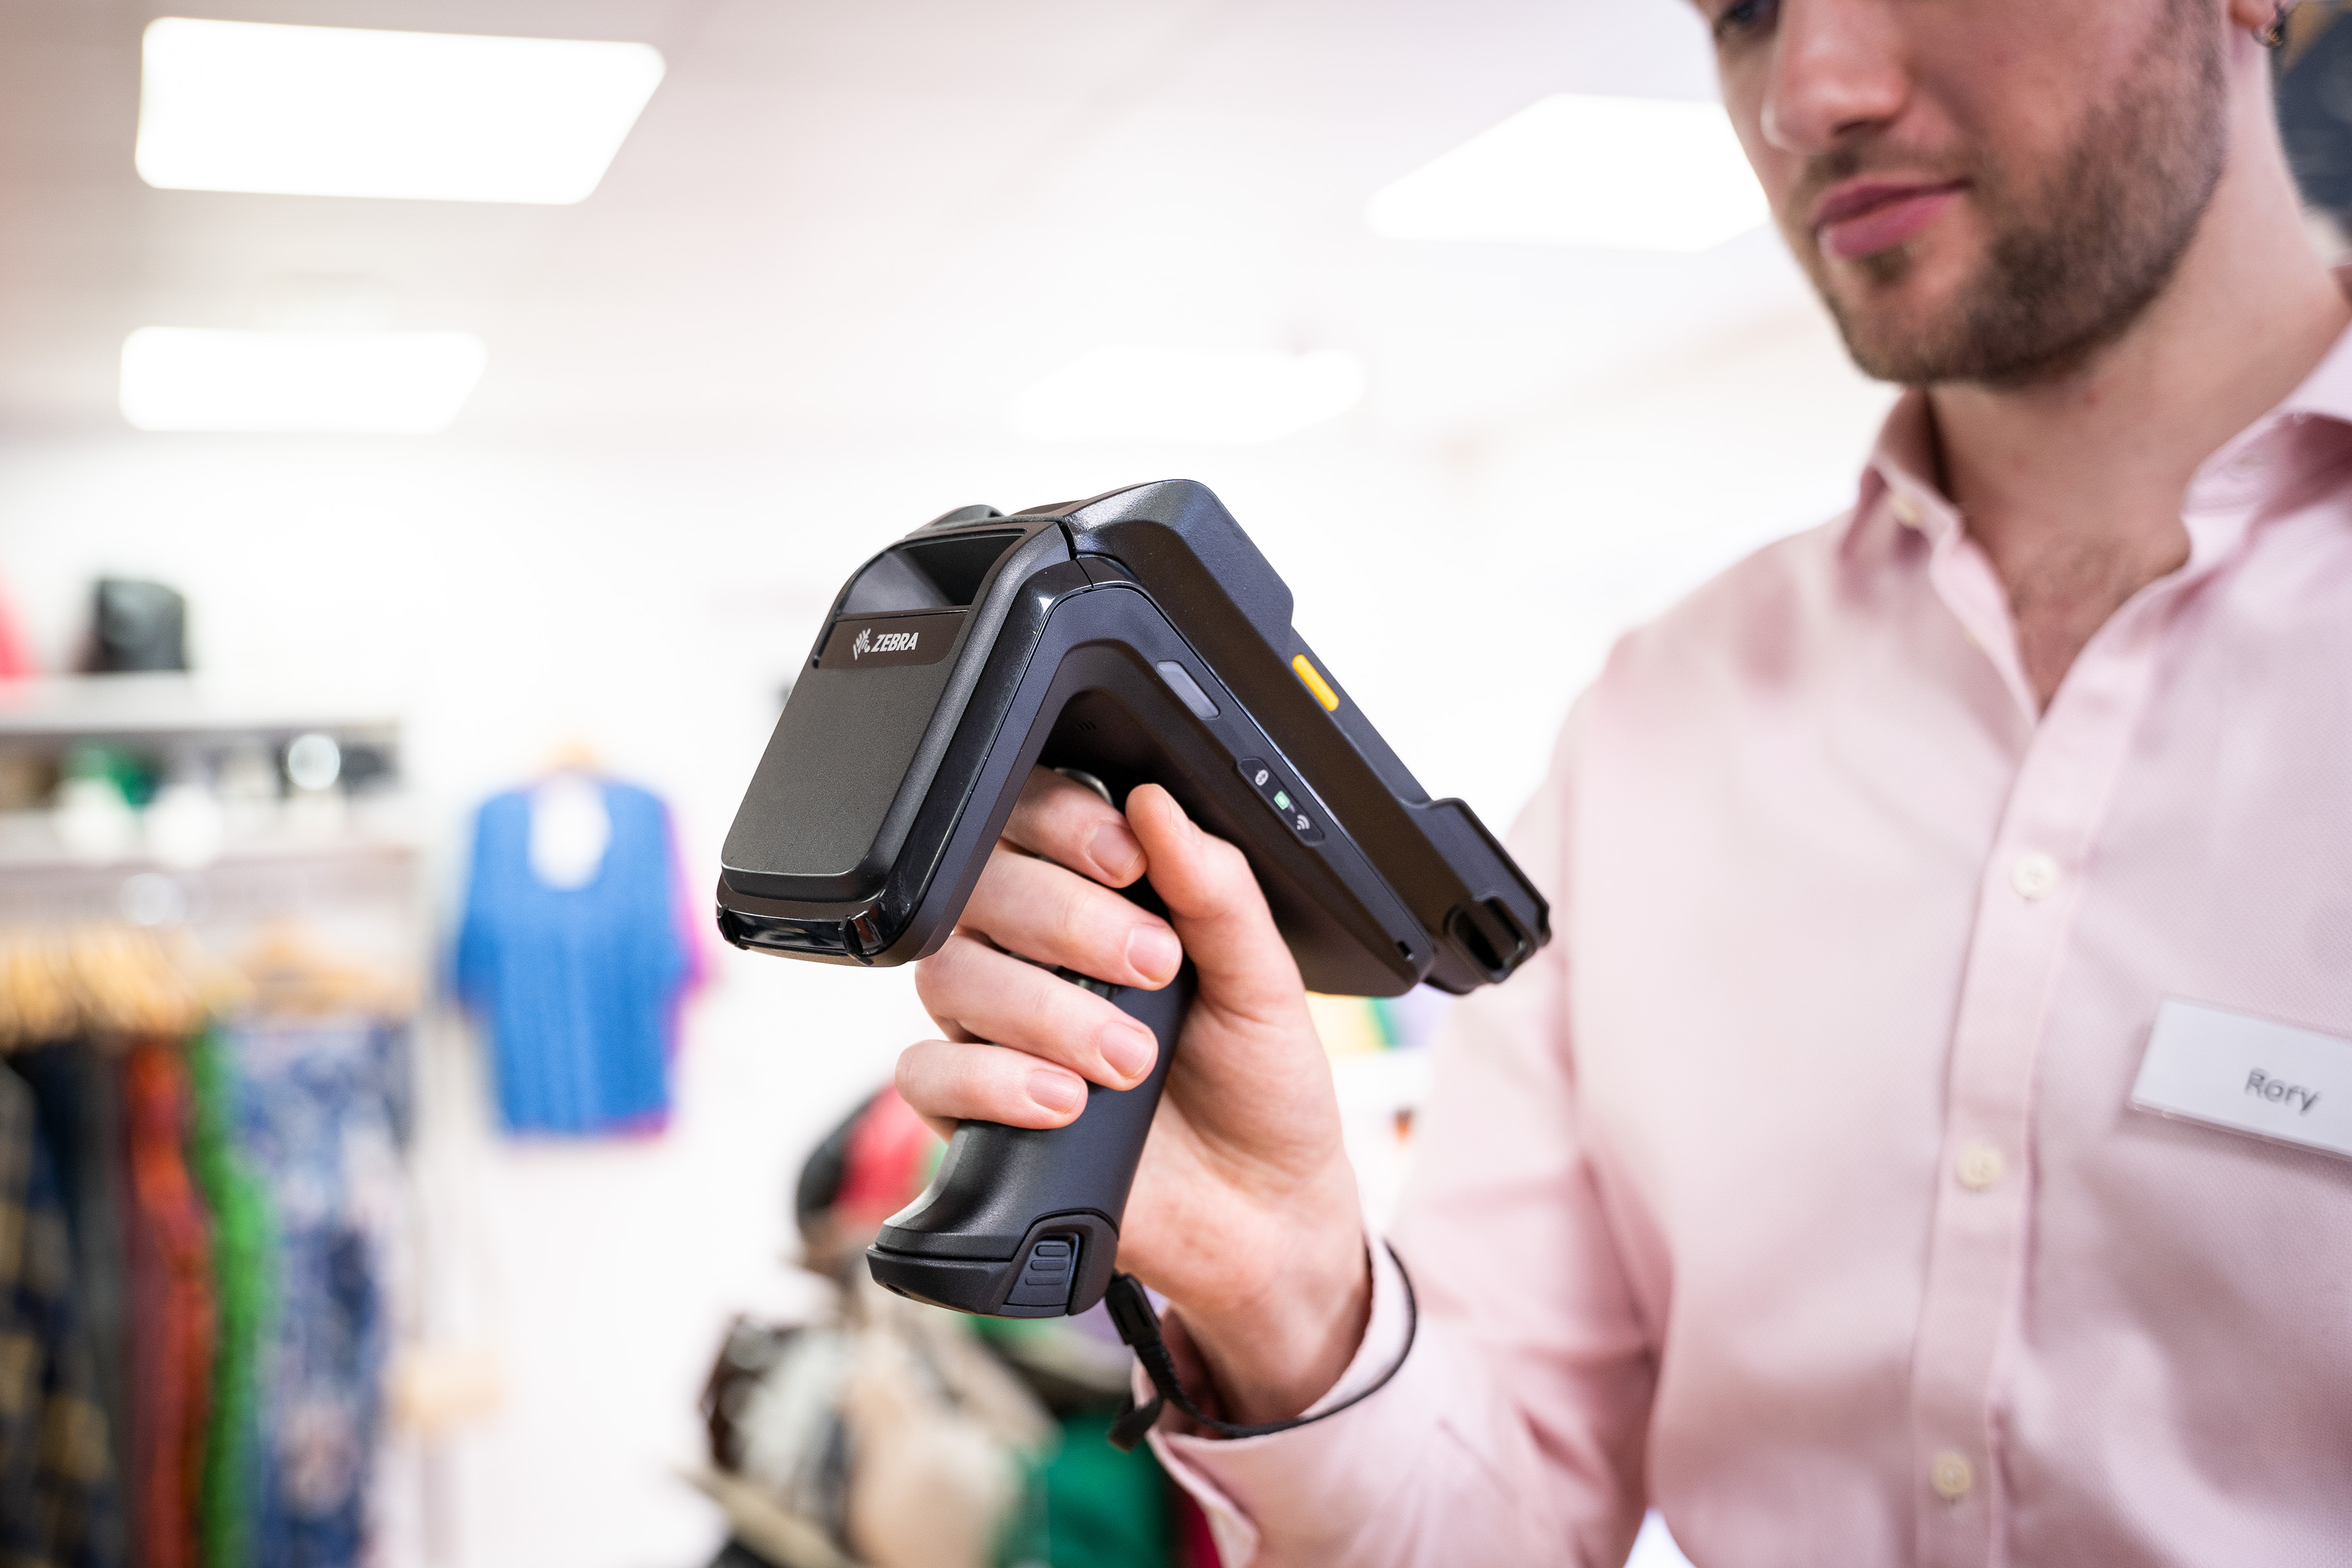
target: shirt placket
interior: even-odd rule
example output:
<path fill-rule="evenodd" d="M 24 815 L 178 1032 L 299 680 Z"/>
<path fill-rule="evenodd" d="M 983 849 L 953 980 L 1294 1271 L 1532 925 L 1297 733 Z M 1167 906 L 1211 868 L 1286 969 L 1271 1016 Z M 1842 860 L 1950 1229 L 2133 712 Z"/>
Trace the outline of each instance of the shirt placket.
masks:
<path fill-rule="evenodd" d="M 1973 1568 L 2002 1562 L 1999 1533 L 2000 1480 L 1995 1390 L 2000 1353 L 2018 1300 L 2032 1217 L 2031 1139 L 2036 1058 L 2098 829 L 2152 688 L 2161 627 L 2189 581 L 2205 574 L 2200 564 L 2130 602 L 2083 652 L 2057 700 L 2033 730 L 1984 869 L 1952 1039 L 1926 1288 L 1912 1369 L 1912 1429 L 1918 1563 L 1925 1568 Z"/>

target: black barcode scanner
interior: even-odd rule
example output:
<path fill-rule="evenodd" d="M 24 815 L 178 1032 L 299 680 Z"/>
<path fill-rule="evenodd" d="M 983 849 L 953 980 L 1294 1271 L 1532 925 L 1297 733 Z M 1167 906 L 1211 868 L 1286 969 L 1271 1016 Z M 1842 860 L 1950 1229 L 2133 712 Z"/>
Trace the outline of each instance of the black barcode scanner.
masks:
<path fill-rule="evenodd" d="M 1467 806 L 1429 797 L 1290 626 L 1290 592 L 1207 488 L 1174 479 L 1006 516 L 983 506 L 951 511 L 872 557 L 845 586 L 790 697 L 725 842 L 718 893 L 719 930 L 735 946 L 825 963 L 892 966 L 932 953 L 950 935 L 1034 765 L 1056 767 L 1120 805 L 1138 784 L 1163 784 L 1195 822 L 1244 851 L 1310 990 L 1393 996 L 1423 981 L 1454 994 L 1505 979 L 1549 938 L 1547 904 Z M 973 1313 L 1034 1318 L 1082 1311 L 1100 1300 L 1112 1276 L 1123 1209 L 1194 987 L 1190 963 L 1160 991 L 1117 987 L 1069 974 L 1154 1031 L 1160 1052 L 1149 1079 L 1124 1092 L 1097 1087 L 1072 1124 L 1050 1131 L 963 1122 L 922 1196 L 884 1225 L 867 1257 L 874 1278 L 898 1294 Z M 1144 883 L 1129 895 L 1163 913 Z"/>

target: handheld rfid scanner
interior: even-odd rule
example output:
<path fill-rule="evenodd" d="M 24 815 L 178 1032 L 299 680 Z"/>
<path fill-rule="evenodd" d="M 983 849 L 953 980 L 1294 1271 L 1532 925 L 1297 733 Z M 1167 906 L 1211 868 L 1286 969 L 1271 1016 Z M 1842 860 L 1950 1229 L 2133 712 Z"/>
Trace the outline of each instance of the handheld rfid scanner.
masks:
<path fill-rule="evenodd" d="M 890 966 L 930 954 L 950 936 L 1033 766 L 1056 767 L 1120 804 L 1138 784 L 1163 784 L 1196 823 L 1244 851 L 1310 990 L 1393 996 L 1423 981 L 1454 994 L 1503 980 L 1549 938 L 1547 904 L 1471 811 L 1457 800 L 1432 800 L 1291 627 L 1291 593 L 1208 489 L 1169 480 L 1006 516 L 981 505 L 950 512 L 868 560 L 845 586 L 792 693 L 724 844 L 717 921 L 735 946 L 818 962 Z M 975 1313 L 1034 1318 L 1083 1311 L 1101 1299 L 1112 1277 L 1123 1208 L 1194 990 L 1191 963 L 1160 991 L 1116 987 L 1070 974 L 1155 1032 L 1159 1058 L 1147 1079 L 1124 1092 L 1094 1086 L 1077 1120 L 1050 1131 L 962 1122 L 925 1194 L 885 1225 L 866 1257 L 876 1279 L 902 1295 Z M 1128 896 L 1159 909 L 1141 882 Z"/>

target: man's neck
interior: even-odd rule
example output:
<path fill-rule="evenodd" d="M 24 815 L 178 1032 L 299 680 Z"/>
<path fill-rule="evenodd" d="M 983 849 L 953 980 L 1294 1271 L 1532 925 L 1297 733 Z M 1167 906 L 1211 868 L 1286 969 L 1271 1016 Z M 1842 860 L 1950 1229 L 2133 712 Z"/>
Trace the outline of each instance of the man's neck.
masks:
<path fill-rule="evenodd" d="M 2067 374 L 2022 388 L 1944 384 L 1928 390 L 1945 488 L 2008 590 L 2026 676 L 2044 709 L 2090 636 L 2136 591 L 2185 564 L 2190 545 L 2180 518 L 2183 494 L 2197 468 L 2214 451 L 2289 395 L 2352 321 L 2352 309 L 2307 240 L 2281 171 L 2231 169 L 2164 292 L 2123 337 Z"/>

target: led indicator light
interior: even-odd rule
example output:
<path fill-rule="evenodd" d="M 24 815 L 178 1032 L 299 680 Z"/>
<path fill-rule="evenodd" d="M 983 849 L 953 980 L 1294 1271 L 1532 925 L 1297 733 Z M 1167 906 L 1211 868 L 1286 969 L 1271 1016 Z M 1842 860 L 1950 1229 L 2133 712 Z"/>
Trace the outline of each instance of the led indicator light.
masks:
<path fill-rule="evenodd" d="M 1339 697 L 1305 654 L 1299 654 L 1292 661 L 1292 667 L 1297 677 L 1328 711 L 1335 711 L 1339 704 Z"/>
<path fill-rule="evenodd" d="M 1325 842 L 1325 832 L 1289 794 L 1287 786 L 1265 762 L 1257 758 L 1243 758 L 1238 761 L 1237 769 L 1243 778 L 1256 789 L 1262 797 L 1297 834 L 1300 841 L 1308 846 L 1319 846 Z"/>

